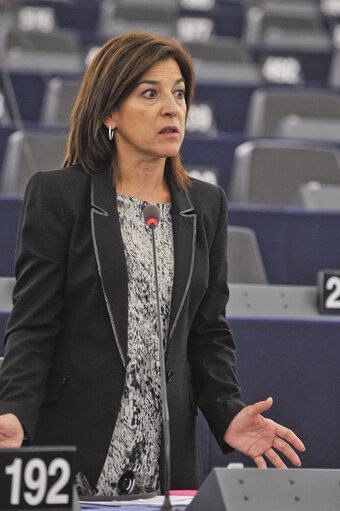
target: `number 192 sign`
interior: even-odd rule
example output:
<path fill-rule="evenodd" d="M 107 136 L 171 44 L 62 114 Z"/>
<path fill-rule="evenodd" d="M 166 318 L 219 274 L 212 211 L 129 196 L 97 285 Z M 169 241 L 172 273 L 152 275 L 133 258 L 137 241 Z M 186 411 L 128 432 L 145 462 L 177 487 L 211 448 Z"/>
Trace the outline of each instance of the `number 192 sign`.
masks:
<path fill-rule="evenodd" d="M 16 509 L 20 510 L 45 509 L 67 511 L 72 509 L 73 501 L 73 464 L 76 447 L 24 447 L 17 449 L 0 449 L 0 511 L 4 511 Z"/>
<path fill-rule="evenodd" d="M 326 314 L 340 314 L 340 270 L 323 270 L 318 272 L 318 286 L 319 308 L 319 312 Z"/>

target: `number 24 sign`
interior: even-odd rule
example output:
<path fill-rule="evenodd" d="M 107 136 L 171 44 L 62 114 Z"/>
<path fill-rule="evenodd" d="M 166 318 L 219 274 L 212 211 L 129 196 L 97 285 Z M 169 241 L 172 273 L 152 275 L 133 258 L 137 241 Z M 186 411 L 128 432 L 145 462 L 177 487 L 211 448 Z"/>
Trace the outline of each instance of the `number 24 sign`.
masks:
<path fill-rule="evenodd" d="M 0 449 L 0 511 L 12 509 L 25 510 L 34 508 L 39 509 L 57 509 L 61 511 L 72 510 L 73 496 L 73 464 L 76 447 L 24 447 L 19 449 Z"/>

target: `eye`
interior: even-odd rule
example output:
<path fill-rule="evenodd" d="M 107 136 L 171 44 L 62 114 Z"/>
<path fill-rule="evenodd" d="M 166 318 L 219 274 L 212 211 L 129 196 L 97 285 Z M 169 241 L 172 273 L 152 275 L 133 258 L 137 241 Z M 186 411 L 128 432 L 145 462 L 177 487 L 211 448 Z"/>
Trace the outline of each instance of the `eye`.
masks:
<path fill-rule="evenodd" d="M 144 91 L 143 91 L 142 95 L 147 98 L 149 99 L 153 99 L 156 95 L 156 90 L 154 89 L 148 89 Z"/>
<path fill-rule="evenodd" d="M 176 95 L 178 99 L 184 99 L 185 97 L 185 90 L 183 89 L 179 89 L 175 91 L 175 95 Z"/>

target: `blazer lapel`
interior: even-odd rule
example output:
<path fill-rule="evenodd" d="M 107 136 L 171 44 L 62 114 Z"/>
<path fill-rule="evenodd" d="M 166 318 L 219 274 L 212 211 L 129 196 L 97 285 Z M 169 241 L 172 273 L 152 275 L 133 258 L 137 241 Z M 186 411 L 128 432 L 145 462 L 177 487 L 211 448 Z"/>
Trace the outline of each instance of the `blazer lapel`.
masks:
<path fill-rule="evenodd" d="M 122 363 L 126 368 L 127 352 L 128 294 L 126 262 L 117 209 L 116 194 L 113 185 L 112 173 L 108 170 L 102 170 L 93 175 L 91 181 L 91 225 L 93 242 L 97 264 L 102 286 L 103 292 L 115 339 Z"/>
<path fill-rule="evenodd" d="M 128 295 L 126 262 L 117 209 L 116 194 L 112 182 L 112 176 L 110 171 L 102 170 L 93 175 L 91 181 L 91 223 L 93 242 L 98 270 L 100 276 L 103 292 L 115 339 L 122 363 L 126 367 L 127 353 Z M 168 181 L 171 194 L 175 268 L 172 295 L 168 340 L 166 353 L 167 357 L 175 328 L 178 322 L 190 286 L 195 258 L 196 232 L 196 217 L 189 193 L 178 189 L 171 177 Z"/>
<path fill-rule="evenodd" d="M 193 270 L 195 258 L 196 234 L 196 227 L 197 217 L 188 191 L 182 191 L 178 189 L 172 179 L 168 180 L 171 196 L 172 208 L 171 206 L 173 228 L 174 250 L 175 267 L 169 327 L 168 343 L 166 353 L 167 358 L 174 331 L 183 308 L 184 303 L 190 286 Z"/>

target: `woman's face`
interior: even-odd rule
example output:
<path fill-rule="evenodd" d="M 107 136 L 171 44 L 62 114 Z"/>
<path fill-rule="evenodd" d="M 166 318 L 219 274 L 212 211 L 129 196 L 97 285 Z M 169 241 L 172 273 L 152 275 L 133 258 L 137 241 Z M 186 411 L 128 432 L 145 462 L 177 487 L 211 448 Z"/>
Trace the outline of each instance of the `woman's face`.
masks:
<path fill-rule="evenodd" d="M 105 126 L 115 128 L 115 142 L 119 158 L 130 157 L 136 157 L 138 161 L 175 156 L 178 152 L 184 136 L 186 108 L 185 97 L 185 83 L 177 62 L 172 58 L 156 63 L 141 79 L 135 88 L 118 109 L 105 119 Z"/>

